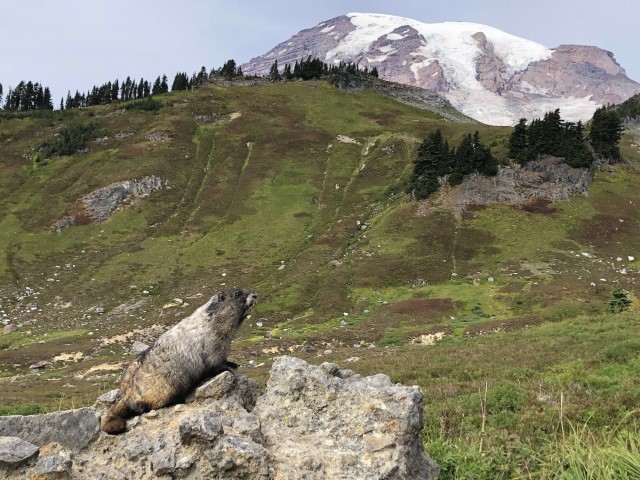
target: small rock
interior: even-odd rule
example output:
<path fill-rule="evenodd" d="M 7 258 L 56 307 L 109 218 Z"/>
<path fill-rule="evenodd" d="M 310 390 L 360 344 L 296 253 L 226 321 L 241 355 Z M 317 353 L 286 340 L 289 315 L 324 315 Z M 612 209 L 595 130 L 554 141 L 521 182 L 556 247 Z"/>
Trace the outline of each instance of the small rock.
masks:
<path fill-rule="evenodd" d="M 96 402 L 99 403 L 108 404 L 112 404 L 115 402 L 119 389 L 113 389 L 103 394 L 97 398 Z"/>
<path fill-rule="evenodd" d="M 138 355 L 150 348 L 149 345 L 146 344 L 137 340 L 133 342 L 131 349 L 131 353 Z"/>
<path fill-rule="evenodd" d="M 0 466 L 17 466 L 26 462 L 38 454 L 40 448 L 28 442 L 16 437 L 0 436 Z"/>
<path fill-rule="evenodd" d="M 214 441 L 223 431 L 222 420 L 218 417 L 213 415 L 209 412 L 205 411 L 198 411 L 185 417 L 180 424 L 179 429 L 180 439 L 182 444 L 187 445 L 194 443 L 199 443 L 208 444 Z"/>
<path fill-rule="evenodd" d="M 41 361 L 29 366 L 29 369 L 33 371 L 37 371 L 45 369 L 50 363 L 46 361 Z"/>
<path fill-rule="evenodd" d="M 57 452 L 52 454 L 40 456 L 35 467 L 36 479 L 41 480 L 54 480 L 70 478 L 72 463 L 70 453 L 63 450 Z"/>
<path fill-rule="evenodd" d="M 95 313 L 100 314 L 104 313 L 104 311 L 105 311 L 103 307 L 96 307 L 94 310 Z"/>
<path fill-rule="evenodd" d="M 634 256 L 628 256 L 628 261 L 633 261 L 635 260 Z"/>
<path fill-rule="evenodd" d="M 193 456 L 192 455 L 189 455 L 179 458 L 176 464 L 176 469 L 186 470 L 190 468 L 193 464 L 195 460 Z"/>
<path fill-rule="evenodd" d="M 18 329 L 19 328 L 15 325 L 9 324 L 10 325 L 5 325 L 3 329 L 3 334 L 9 334 L 17 331 Z"/>

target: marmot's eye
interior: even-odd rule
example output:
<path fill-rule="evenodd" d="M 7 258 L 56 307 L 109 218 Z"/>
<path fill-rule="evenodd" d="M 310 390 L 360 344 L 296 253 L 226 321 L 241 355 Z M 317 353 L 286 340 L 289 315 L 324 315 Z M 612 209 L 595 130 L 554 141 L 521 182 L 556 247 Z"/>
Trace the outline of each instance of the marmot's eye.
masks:
<path fill-rule="evenodd" d="M 240 297 L 242 293 L 241 291 L 238 291 L 234 292 L 234 297 L 238 298 L 239 297 Z"/>

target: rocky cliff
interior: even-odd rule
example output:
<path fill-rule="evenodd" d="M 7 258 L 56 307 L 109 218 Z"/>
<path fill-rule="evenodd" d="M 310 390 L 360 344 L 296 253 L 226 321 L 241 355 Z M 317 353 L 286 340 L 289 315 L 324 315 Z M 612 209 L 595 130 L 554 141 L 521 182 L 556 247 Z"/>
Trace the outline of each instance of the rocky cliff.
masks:
<path fill-rule="evenodd" d="M 611 103 L 620 103 L 640 91 L 640 85 L 627 77 L 624 70 L 615 60 L 612 53 L 593 46 L 563 45 L 552 49 L 484 25 L 462 22 L 427 24 L 415 20 L 387 15 L 352 13 L 323 22 L 316 26 L 302 31 L 241 67 L 246 74 L 266 75 L 276 58 L 281 67 L 312 55 L 328 63 L 355 62 L 361 67 L 377 68 L 382 79 L 429 89 L 442 94 L 461 112 L 481 122 L 498 125 L 514 125 L 521 118 L 541 118 L 545 112 L 561 108 L 563 118 L 573 121 L 589 119 L 598 106 Z"/>
<path fill-rule="evenodd" d="M 116 390 L 103 395 L 94 407 L 42 415 L 0 417 L 0 474 L 1 478 L 78 479 L 214 478 L 235 479 L 437 479 L 438 465 L 424 452 L 420 436 L 422 427 L 423 395 L 418 386 L 406 387 L 394 384 L 384 374 L 364 377 L 329 363 L 314 367 L 297 358 L 279 357 L 274 362 L 265 393 L 258 397 L 258 384 L 244 376 L 225 372 L 199 387 L 185 403 L 144 414 L 129 421 L 127 432 L 119 436 L 111 436 L 99 431 L 99 417 L 114 399 Z"/>

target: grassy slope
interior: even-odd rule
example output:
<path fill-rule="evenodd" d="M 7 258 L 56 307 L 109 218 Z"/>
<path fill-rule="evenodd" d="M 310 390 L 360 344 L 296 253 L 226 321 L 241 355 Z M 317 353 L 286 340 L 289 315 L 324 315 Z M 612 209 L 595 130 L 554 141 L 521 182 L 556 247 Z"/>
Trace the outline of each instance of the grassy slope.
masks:
<path fill-rule="evenodd" d="M 90 403 L 98 393 L 115 385 L 116 374 L 84 375 L 89 366 L 120 361 L 132 338 L 106 345 L 100 339 L 159 324 L 173 323 L 220 286 L 247 286 L 259 292 L 260 302 L 235 344 L 233 360 L 265 364 L 242 372 L 264 380 L 274 354 L 291 352 L 315 362 L 359 359 L 352 367 L 361 373 L 386 372 L 396 381 L 421 384 L 427 395 L 425 438 L 442 457 L 476 444 L 480 434 L 479 389 L 488 384 L 487 448 L 494 449 L 495 468 L 509 476 L 525 463 L 512 445 L 540 445 L 559 434 L 559 396 L 562 391 L 565 422 L 590 422 L 597 428 L 615 424 L 640 401 L 640 387 L 631 372 L 640 367 L 637 314 L 607 315 L 606 303 L 615 284 L 636 292 L 640 215 L 637 208 L 640 157 L 629 139 L 622 149 L 633 164 L 598 174 L 588 196 L 554 204 L 554 214 L 531 213 L 507 206 L 472 209 L 459 218 L 443 212 L 424 215 L 400 193 L 418 142 L 436 127 L 456 143 L 462 135 L 479 128 L 483 140 L 503 152 L 508 129 L 452 123 L 370 92 L 344 93 L 322 82 L 296 82 L 257 88 L 206 86 L 194 92 L 164 95 L 160 112 L 118 112 L 115 105 L 37 119 L 0 120 L 0 309 L 22 329 L 0 338 L 0 376 L 6 377 L 0 395 L 6 412 L 28 399 L 45 409 Z M 76 210 L 78 197 L 109 183 L 150 174 L 167 179 L 172 186 L 117 213 L 108 223 L 68 228 L 58 235 L 47 230 L 55 220 Z M 90 153 L 57 159 L 37 168 L 23 156 L 62 126 L 78 120 L 95 122 L 109 138 L 105 144 L 92 144 Z M 27 373 L 29 364 L 79 350 L 93 358 L 77 363 L 57 363 L 40 376 Z M 446 338 L 435 346 L 412 346 L 413 338 L 444 331 Z M 170 134 L 164 142 L 145 141 L 144 135 L 159 131 Z M 112 314 L 118 305 L 145 302 L 125 314 Z M 186 299 L 190 306 L 161 308 L 175 297 Z M 195 121 L 195 115 L 221 114 L 219 122 Z M 89 309 L 101 305 L 108 313 L 98 316 Z M 359 143 L 341 143 L 337 135 L 346 135 Z M 117 132 L 132 132 L 129 138 L 115 139 Z M 38 293 L 21 299 L 27 286 Z"/>

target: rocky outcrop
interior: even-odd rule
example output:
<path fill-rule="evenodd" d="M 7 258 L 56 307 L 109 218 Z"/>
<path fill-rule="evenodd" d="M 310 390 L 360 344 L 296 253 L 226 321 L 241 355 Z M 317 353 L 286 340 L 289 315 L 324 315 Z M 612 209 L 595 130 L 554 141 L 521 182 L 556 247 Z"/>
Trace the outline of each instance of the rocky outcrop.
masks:
<path fill-rule="evenodd" d="M 461 22 L 430 24 L 411 19 L 379 14 L 353 13 L 322 22 L 315 27 L 304 30 L 276 46 L 264 55 L 252 59 L 241 67 L 246 74 L 266 75 L 276 59 L 281 68 L 308 56 L 317 57 L 327 63 L 352 62 L 363 68 L 377 68 L 382 79 L 432 90 L 444 96 L 461 112 L 481 122 L 498 125 L 515 125 L 520 118 L 542 118 L 546 112 L 561 108 L 563 119 L 588 121 L 598 106 L 620 103 L 640 91 L 640 84 L 628 78 L 611 53 L 593 46 L 563 45 L 552 49 L 484 25 Z"/>
<path fill-rule="evenodd" d="M 524 165 L 503 166 L 499 167 L 498 174 L 493 177 L 487 177 L 477 174 L 465 178 L 464 182 L 443 196 L 443 201 L 437 208 L 460 213 L 467 205 L 483 205 L 497 203 L 503 203 L 515 205 L 527 204 L 534 199 L 541 199 L 551 201 L 564 200 L 576 195 L 588 195 L 588 188 L 594 176 L 589 169 L 569 167 L 561 158 L 548 157 L 542 160 L 530 162 Z"/>
<path fill-rule="evenodd" d="M 93 223 L 101 223 L 107 220 L 117 208 L 138 198 L 142 198 L 157 190 L 167 186 L 167 182 L 154 175 L 150 175 L 139 179 L 129 180 L 113 183 L 105 187 L 96 190 L 84 196 L 81 200 L 81 209 L 86 217 Z M 74 216 L 66 216 L 55 222 L 51 227 L 51 231 L 59 232 L 63 229 L 78 224 L 78 219 Z"/>
<path fill-rule="evenodd" d="M 243 376 L 225 372 L 199 387 L 186 403 L 146 413 L 129 421 L 127 432 L 117 437 L 95 432 L 88 445 L 69 444 L 65 431 L 72 426 L 60 424 L 57 434 L 25 440 L 32 430 L 39 430 L 39 425 L 53 425 L 47 415 L 22 417 L 30 422 L 28 428 L 14 428 L 9 436 L 0 437 L 0 476 L 8 479 L 37 478 L 111 479 L 148 478 L 301 479 L 349 478 L 368 479 L 437 479 L 438 467 L 423 450 L 419 434 L 422 428 L 423 395 L 419 388 L 395 385 L 384 375 L 364 377 L 329 363 L 313 366 L 293 357 L 280 357 L 275 360 L 265 394 L 258 398 L 258 383 Z M 85 418 L 86 425 L 70 429 L 91 430 L 116 395 L 104 394 L 95 406 L 89 409 L 91 418 Z"/>

